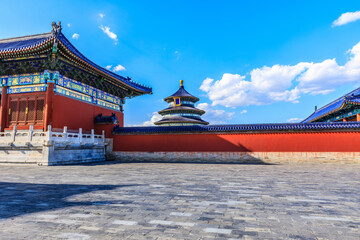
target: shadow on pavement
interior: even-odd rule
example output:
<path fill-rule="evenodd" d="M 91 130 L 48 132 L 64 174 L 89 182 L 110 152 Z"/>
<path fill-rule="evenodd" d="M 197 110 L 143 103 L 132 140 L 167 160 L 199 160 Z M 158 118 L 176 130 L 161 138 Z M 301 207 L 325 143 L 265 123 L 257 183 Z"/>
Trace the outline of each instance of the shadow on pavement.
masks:
<path fill-rule="evenodd" d="M 129 201 L 82 201 L 78 202 L 74 201 L 67 201 L 66 198 L 76 195 L 97 191 L 112 190 L 117 188 L 130 187 L 139 185 L 83 185 L 61 184 L 44 184 L 22 183 L 0 182 L 0 219 L 12 218 L 21 215 L 34 213 L 44 211 L 53 210 L 73 206 L 105 205 L 118 203 L 125 204 L 132 203 Z"/>

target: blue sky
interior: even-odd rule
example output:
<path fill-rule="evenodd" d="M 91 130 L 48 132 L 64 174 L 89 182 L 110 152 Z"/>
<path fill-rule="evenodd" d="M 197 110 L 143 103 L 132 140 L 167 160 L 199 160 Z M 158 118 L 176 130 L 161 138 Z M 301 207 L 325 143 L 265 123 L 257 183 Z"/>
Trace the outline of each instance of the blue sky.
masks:
<path fill-rule="evenodd" d="M 322 106 L 353 89 L 360 86 L 360 14 L 360 5 L 359 1 L 203 1 L 36 1 L 8 1 L 0 0 L 1 11 L 0 18 L 0 38 L 5 38 L 47 32 L 51 30 L 51 21 L 62 21 L 63 32 L 78 49 L 91 60 L 124 76 L 130 76 L 136 81 L 153 87 L 153 94 L 127 100 L 125 107 L 125 125 L 146 125 L 159 117 L 154 113 L 168 106 L 161 100 L 174 92 L 178 89 L 180 79 L 184 79 L 185 88 L 191 93 L 200 98 L 199 106 L 208 112 L 202 117 L 213 124 L 226 123 L 232 124 L 243 123 L 285 122 L 302 120 L 312 113 L 315 105 Z"/>

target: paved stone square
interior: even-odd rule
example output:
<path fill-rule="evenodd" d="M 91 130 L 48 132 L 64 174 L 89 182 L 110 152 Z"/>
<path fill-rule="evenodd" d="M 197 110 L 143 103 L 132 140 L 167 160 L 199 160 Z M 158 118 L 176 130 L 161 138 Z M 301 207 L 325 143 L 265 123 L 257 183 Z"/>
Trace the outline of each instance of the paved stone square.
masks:
<path fill-rule="evenodd" d="M 360 239 L 360 165 L 254 165 L 198 164 L 127 163 L 110 163 L 84 166 L 61 166 L 49 167 L 27 166 L 0 166 L 0 239 L 6 239 Z"/>

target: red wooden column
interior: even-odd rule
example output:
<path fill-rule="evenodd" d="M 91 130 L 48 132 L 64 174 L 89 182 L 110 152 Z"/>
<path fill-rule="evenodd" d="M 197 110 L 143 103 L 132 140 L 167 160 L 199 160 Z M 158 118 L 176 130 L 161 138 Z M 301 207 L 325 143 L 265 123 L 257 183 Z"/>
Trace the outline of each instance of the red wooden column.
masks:
<path fill-rule="evenodd" d="M 1 131 L 4 131 L 6 125 L 7 115 L 7 96 L 7 86 L 3 86 L 2 89 L 1 102 L 0 117 L 0 121 Z"/>
<path fill-rule="evenodd" d="M 54 86 L 55 84 L 52 82 L 48 81 L 48 86 L 46 92 L 45 98 L 45 102 L 44 121 L 44 131 L 47 131 L 48 125 L 51 125 L 52 123 L 52 112 L 53 104 Z"/>

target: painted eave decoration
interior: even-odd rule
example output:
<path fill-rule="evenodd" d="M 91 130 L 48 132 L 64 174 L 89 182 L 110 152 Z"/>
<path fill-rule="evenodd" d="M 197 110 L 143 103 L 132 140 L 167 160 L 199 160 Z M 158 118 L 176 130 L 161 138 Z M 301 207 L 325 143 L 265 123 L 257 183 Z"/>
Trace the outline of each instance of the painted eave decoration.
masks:
<path fill-rule="evenodd" d="M 49 33 L 40 34 L 6 39 L 0 40 L 0 61 L 5 59 L 8 61 L 12 59 L 19 59 L 23 58 L 26 59 L 33 58 L 42 54 L 49 53 L 53 54 L 58 53 L 63 57 L 73 64 L 79 66 L 87 71 L 94 72 L 99 75 L 107 81 L 114 85 L 127 90 L 129 93 L 129 97 L 147 94 L 152 94 L 152 88 L 143 85 L 139 83 L 134 82 L 131 78 L 127 77 L 126 78 L 108 70 L 96 64 L 87 58 L 74 47 L 61 31 L 61 23 L 57 24 L 53 22 L 52 25 L 53 30 Z"/>
<path fill-rule="evenodd" d="M 302 123 L 313 122 L 326 116 L 330 114 L 334 113 L 343 109 L 350 105 L 360 105 L 360 88 L 358 88 L 333 101 L 323 107 L 318 109 L 312 114 L 309 117 L 302 121 Z"/>

